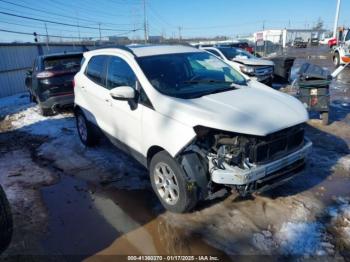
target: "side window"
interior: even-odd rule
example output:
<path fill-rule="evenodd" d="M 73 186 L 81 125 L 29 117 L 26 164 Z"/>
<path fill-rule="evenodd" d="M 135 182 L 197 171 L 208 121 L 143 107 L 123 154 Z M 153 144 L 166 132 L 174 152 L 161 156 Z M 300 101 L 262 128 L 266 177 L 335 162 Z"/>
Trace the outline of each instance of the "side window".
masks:
<path fill-rule="evenodd" d="M 101 86 L 105 87 L 106 83 L 105 70 L 105 64 L 107 57 L 108 56 L 95 56 L 90 59 L 86 68 L 85 75 L 91 80 L 97 84 L 101 85 Z"/>
<path fill-rule="evenodd" d="M 130 86 L 134 88 L 136 88 L 136 77 L 133 71 L 126 61 L 118 57 L 114 56 L 112 56 L 109 60 L 107 72 L 107 89 L 112 89 L 116 87 L 123 86 Z"/>
<path fill-rule="evenodd" d="M 346 38 L 345 36 L 345 41 L 349 41 L 350 39 L 350 29 L 347 33 Z"/>

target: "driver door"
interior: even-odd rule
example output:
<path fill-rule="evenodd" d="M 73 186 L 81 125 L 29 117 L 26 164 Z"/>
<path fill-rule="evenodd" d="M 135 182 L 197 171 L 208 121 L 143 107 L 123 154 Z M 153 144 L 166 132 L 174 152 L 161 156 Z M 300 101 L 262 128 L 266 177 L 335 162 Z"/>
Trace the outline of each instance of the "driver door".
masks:
<path fill-rule="evenodd" d="M 109 130 L 111 130 L 111 135 L 119 141 L 115 142 L 120 142 L 128 147 L 127 150 L 132 149 L 138 152 L 141 152 L 141 121 L 143 105 L 137 103 L 137 94 L 134 101 L 124 101 L 115 99 L 111 99 L 111 111 L 106 114 L 108 114 Z M 109 90 L 123 86 L 129 86 L 135 89 L 135 95 L 140 90 L 136 90 L 137 82 L 136 76 L 129 64 L 123 59 L 117 56 L 110 56 L 107 67 L 107 84 L 106 86 Z"/>

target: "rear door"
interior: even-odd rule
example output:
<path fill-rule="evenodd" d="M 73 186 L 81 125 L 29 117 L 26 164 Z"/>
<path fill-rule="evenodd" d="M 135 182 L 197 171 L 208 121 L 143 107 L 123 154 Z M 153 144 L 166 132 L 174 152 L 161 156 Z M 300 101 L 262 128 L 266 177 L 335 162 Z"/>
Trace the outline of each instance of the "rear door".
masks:
<path fill-rule="evenodd" d="M 92 122 L 96 124 L 103 130 L 109 133 L 110 131 L 108 123 L 108 116 L 111 110 L 111 98 L 109 94 L 109 91 L 106 87 L 106 64 L 109 56 L 101 55 L 91 57 L 84 73 L 86 78 L 81 88 L 84 110 L 86 117 Z"/>

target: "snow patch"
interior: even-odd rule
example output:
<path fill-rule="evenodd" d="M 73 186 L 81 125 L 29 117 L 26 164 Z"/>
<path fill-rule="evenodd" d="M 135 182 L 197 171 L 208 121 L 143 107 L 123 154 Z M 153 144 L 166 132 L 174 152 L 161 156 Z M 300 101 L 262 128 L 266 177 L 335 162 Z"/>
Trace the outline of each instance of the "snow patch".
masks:
<path fill-rule="evenodd" d="M 330 226 L 333 232 L 334 232 L 338 235 L 337 238 L 339 240 L 346 246 L 350 249 L 350 200 L 348 199 L 343 198 L 339 197 L 337 200 L 338 205 L 337 206 L 333 206 L 328 209 L 328 214 L 331 218 Z"/>
<path fill-rule="evenodd" d="M 323 227 L 320 223 L 316 222 L 302 222 L 296 223 L 288 222 L 283 224 L 280 230 L 276 234 L 275 238 L 280 244 L 280 249 L 282 254 L 291 255 L 325 255 L 326 253 L 322 246 L 322 241 Z"/>
<path fill-rule="evenodd" d="M 339 159 L 338 164 L 340 164 L 346 171 L 350 172 L 350 155 L 348 155 Z"/>
<path fill-rule="evenodd" d="M 282 224 L 281 228 L 273 235 L 270 231 L 262 231 L 262 233 L 257 233 L 253 235 L 253 245 L 265 254 L 271 254 L 275 253 L 283 255 L 300 255 L 304 256 L 327 255 L 334 253 L 334 246 L 326 240 L 326 235 L 324 226 L 318 222 L 287 222 Z"/>
<path fill-rule="evenodd" d="M 36 135 L 45 135 L 51 137 L 57 137 L 64 129 L 74 128 L 74 121 L 71 120 L 73 114 L 59 114 L 51 117 L 47 117 L 40 115 L 38 106 L 30 107 L 24 110 L 11 116 L 12 124 L 13 129 L 20 129 L 23 131 Z"/>

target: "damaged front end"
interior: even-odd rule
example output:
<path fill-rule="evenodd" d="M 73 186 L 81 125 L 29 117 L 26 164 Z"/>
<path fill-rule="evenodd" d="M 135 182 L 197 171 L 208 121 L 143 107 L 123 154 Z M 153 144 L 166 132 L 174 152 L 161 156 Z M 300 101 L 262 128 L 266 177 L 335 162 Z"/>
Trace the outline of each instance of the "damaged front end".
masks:
<path fill-rule="evenodd" d="M 212 190 L 204 187 L 210 187 L 214 184 L 228 186 L 237 190 L 241 195 L 245 195 L 255 192 L 261 192 L 281 184 L 291 178 L 303 168 L 305 163 L 305 158 L 311 150 L 312 144 L 309 140 L 304 137 L 304 126 L 301 124 L 268 135 L 263 137 L 259 136 L 247 135 L 224 131 L 198 126 L 194 128 L 197 136 L 193 143 L 186 148 L 181 155 L 180 161 L 187 174 L 191 173 L 197 183 L 199 178 L 199 187 L 203 189 L 205 196 Z"/>

